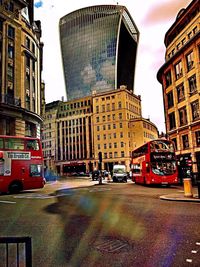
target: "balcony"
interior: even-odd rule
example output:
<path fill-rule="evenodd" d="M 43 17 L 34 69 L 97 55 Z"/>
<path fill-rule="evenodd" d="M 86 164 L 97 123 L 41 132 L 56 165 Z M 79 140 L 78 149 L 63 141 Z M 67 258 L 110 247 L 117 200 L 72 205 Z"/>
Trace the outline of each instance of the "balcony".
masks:
<path fill-rule="evenodd" d="M 21 107 L 21 99 L 19 98 L 14 98 L 14 97 L 7 94 L 3 95 L 1 95 L 0 102 L 0 104 L 6 104 L 15 106 L 20 107 Z"/>

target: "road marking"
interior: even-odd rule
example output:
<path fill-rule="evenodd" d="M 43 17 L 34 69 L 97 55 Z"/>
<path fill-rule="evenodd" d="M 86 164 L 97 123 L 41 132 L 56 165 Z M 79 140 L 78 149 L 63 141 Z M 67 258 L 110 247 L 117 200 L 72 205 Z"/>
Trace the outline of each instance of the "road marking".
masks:
<path fill-rule="evenodd" d="M 196 250 L 192 250 L 191 253 L 195 254 L 199 251 Z"/>
<path fill-rule="evenodd" d="M 109 188 L 96 188 L 98 189 L 92 189 L 88 191 L 90 192 L 100 192 L 112 190 Z"/>
<path fill-rule="evenodd" d="M 186 262 L 192 263 L 192 259 L 186 259 Z"/>
<path fill-rule="evenodd" d="M 200 246 L 200 242 L 196 242 L 196 245 Z"/>
<path fill-rule="evenodd" d="M 14 198 L 23 199 L 46 199 L 56 197 L 54 196 L 39 194 L 31 194 L 33 195 L 28 195 L 14 196 Z"/>
<path fill-rule="evenodd" d="M 17 202 L 10 201 L 6 201 L 0 200 L 0 203 L 11 204 L 15 204 Z"/>

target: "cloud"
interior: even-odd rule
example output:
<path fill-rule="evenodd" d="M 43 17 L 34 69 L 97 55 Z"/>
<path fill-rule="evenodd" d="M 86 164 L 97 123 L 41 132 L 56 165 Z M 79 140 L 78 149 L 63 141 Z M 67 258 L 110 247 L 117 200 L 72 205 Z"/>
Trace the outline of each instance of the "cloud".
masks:
<path fill-rule="evenodd" d="M 175 0 L 177 1 L 171 0 L 164 1 L 161 2 L 163 3 L 158 3 L 151 8 L 147 14 L 146 18 L 144 19 L 143 23 L 148 26 L 150 24 L 155 24 L 168 21 L 172 19 L 172 18 L 175 20 L 178 13 L 181 9 L 186 7 L 191 1 L 189 0 Z"/>
<path fill-rule="evenodd" d="M 83 71 L 81 71 L 81 76 L 83 80 L 83 83 L 89 85 L 96 81 L 96 79 L 95 70 L 93 70 L 91 65 L 89 65 L 85 67 Z"/>
<path fill-rule="evenodd" d="M 40 0 L 33 5 L 37 8 L 41 8 L 43 6 L 43 2 L 44 1 Z"/>

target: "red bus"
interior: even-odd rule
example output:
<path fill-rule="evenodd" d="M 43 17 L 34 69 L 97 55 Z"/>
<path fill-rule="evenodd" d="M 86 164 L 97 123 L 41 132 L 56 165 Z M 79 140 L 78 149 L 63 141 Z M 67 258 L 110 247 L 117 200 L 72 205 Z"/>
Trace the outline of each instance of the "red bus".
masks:
<path fill-rule="evenodd" d="M 44 173 L 43 156 L 41 143 L 39 139 L 35 138 L 11 136 L 0 136 L 0 192 L 6 192 L 15 193 L 23 190 L 40 188 L 44 187 L 45 181 L 44 177 Z"/>
<path fill-rule="evenodd" d="M 132 173 L 132 179 L 135 183 L 146 184 L 148 185 L 153 184 L 164 184 L 169 185 L 178 183 L 178 179 L 177 166 L 174 147 L 173 142 L 168 140 L 159 139 L 157 140 L 153 140 L 148 142 L 140 147 L 135 149 L 132 153 L 131 167 Z"/>

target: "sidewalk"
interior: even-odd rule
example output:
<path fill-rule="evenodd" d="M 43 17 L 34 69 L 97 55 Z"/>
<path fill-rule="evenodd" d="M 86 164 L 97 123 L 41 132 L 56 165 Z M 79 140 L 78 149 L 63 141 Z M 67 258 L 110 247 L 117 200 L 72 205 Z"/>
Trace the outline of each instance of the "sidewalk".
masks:
<path fill-rule="evenodd" d="M 160 199 L 164 200 L 175 201 L 190 202 L 193 202 L 200 203 L 200 198 L 198 198 L 198 192 L 197 188 L 193 187 L 192 191 L 193 193 L 193 197 L 186 197 L 184 194 L 184 190 L 180 190 L 175 193 L 164 195 L 160 196 Z"/>

